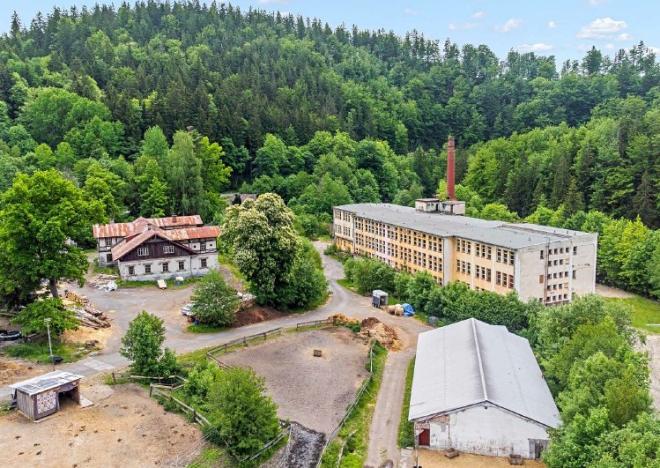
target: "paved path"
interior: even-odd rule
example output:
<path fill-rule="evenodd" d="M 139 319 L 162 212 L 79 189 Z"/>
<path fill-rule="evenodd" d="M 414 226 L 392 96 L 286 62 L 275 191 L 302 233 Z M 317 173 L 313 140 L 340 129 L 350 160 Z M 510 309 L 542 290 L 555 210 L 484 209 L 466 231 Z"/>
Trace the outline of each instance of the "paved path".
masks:
<path fill-rule="evenodd" d="M 96 355 L 77 362 L 58 366 L 58 369 L 69 371 L 88 377 L 125 367 L 129 362 L 119 354 L 120 339 L 133 317 L 143 309 L 164 317 L 166 329 L 166 345 L 180 354 L 207 347 L 220 345 L 225 342 L 278 327 L 292 326 L 301 321 L 323 319 L 334 313 L 340 313 L 360 319 L 373 316 L 396 328 L 402 343 L 401 351 L 389 353 L 385 366 L 382 383 L 377 399 L 371 427 L 367 464 L 377 466 L 389 459 L 398 465 L 399 451 L 397 444 L 398 431 L 407 367 L 414 354 L 418 333 L 429 328 L 415 319 L 391 316 L 371 307 L 369 298 L 362 297 L 340 286 L 336 281 L 344 277 L 343 267 L 339 262 L 322 254 L 324 272 L 329 282 L 331 297 L 325 305 L 312 311 L 215 333 L 203 334 L 185 333 L 176 314 L 162 314 L 164 309 L 177 309 L 189 300 L 191 289 L 175 289 L 163 291 L 154 288 L 126 289 L 108 293 L 85 286 L 81 292 L 89 297 L 91 301 L 113 318 L 113 335 L 108 341 L 106 348 Z M 0 401 L 10 395 L 10 389 L 4 386 L 0 391 Z M 314 244 L 321 253 L 326 244 L 318 242 Z"/>

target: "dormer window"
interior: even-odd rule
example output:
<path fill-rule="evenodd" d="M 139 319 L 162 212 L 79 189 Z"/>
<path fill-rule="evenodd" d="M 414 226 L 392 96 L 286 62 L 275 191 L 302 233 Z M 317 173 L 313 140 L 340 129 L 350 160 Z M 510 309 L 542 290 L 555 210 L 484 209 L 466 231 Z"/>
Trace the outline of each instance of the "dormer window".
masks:
<path fill-rule="evenodd" d="M 174 246 L 172 245 L 164 245 L 163 248 L 163 253 L 166 254 L 174 254 L 175 252 Z"/>
<path fill-rule="evenodd" d="M 137 253 L 139 257 L 148 256 L 149 254 L 149 248 L 145 246 L 146 247 L 140 247 L 137 249 Z"/>

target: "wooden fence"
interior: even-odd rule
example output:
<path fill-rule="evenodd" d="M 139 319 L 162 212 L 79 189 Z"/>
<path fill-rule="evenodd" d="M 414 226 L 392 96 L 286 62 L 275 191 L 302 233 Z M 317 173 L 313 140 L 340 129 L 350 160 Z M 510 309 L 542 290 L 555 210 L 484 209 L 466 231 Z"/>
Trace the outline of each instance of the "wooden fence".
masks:
<path fill-rule="evenodd" d="M 183 413 L 190 416 L 193 421 L 203 426 L 210 426 L 209 420 L 201 414 L 194 408 L 173 396 L 173 391 L 180 387 L 181 385 L 174 387 L 156 384 L 150 384 L 150 396 L 161 396 L 169 400 L 171 403 L 176 404 Z"/>
<path fill-rule="evenodd" d="M 316 467 L 320 467 L 324 454 L 328 447 L 336 437 L 343 426 L 351 415 L 367 388 L 373 377 L 373 348 L 377 342 L 373 341 L 372 342 L 369 348 L 369 374 L 361 386 L 351 404 L 346 411 L 342 419 L 337 426 L 328 436 L 319 457 Z"/>

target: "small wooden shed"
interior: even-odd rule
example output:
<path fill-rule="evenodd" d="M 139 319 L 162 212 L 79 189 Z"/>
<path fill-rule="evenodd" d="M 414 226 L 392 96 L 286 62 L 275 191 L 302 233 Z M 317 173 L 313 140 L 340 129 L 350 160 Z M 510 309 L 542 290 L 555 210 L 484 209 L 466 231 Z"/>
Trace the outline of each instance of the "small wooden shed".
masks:
<path fill-rule="evenodd" d="M 49 373 L 10 385 L 13 391 L 12 397 L 16 404 L 18 410 L 31 420 L 35 421 L 52 414 L 60 410 L 60 397 L 68 397 L 80 405 L 79 383 L 83 376 L 63 371 L 54 371 Z"/>

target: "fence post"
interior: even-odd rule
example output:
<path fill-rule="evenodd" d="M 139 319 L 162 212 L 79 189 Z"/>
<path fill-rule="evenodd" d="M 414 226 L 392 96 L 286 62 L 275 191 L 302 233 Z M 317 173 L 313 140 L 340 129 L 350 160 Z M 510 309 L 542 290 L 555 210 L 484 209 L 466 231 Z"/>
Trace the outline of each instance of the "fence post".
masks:
<path fill-rule="evenodd" d="M 154 386 L 150 385 L 149 396 L 150 397 L 152 397 L 153 387 Z"/>
<path fill-rule="evenodd" d="M 116 384 L 116 381 L 115 372 L 112 372 L 111 374 L 112 376 L 113 384 Z"/>

